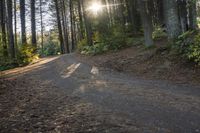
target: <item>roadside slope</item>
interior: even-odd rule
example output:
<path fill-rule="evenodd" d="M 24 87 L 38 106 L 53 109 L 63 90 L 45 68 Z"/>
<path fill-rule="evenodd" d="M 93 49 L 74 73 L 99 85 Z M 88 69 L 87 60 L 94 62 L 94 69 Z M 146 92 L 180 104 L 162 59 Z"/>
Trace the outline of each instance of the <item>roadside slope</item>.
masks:
<path fill-rule="evenodd" d="M 162 42 L 158 42 L 160 46 L 156 46 L 156 48 L 146 49 L 142 46 L 138 45 L 139 46 L 134 46 L 126 49 L 115 52 L 111 52 L 100 55 L 92 56 L 86 56 L 78 54 L 77 55 L 78 59 L 88 64 L 94 65 L 99 67 L 112 69 L 119 72 L 123 72 L 131 75 L 141 77 L 145 79 L 167 80 L 170 81 L 178 83 L 195 84 L 196 84 L 200 85 L 200 67 L 195 65 L 194 63 L 189 62 L 185 60 L 179 56 L 176 55 L 176 53 L 171 53 L 171 50 Z"/>

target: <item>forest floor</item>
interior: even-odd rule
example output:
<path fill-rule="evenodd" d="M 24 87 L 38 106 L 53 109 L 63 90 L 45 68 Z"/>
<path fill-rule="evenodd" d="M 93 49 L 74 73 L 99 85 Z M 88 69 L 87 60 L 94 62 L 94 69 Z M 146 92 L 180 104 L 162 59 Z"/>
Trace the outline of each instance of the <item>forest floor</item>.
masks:
<path fill-rule="evenodd" d="M 178 55 L 167 46 L 166 45 L 166 40 L 160 40 L 156 41 L 156 47 L 154 48 L 147 49 L 143 47 L 144 46 L 139 44 L 139 45 L 127 48 L 123 50 L 114 52 L 109 52 L 101 55 L 91 56 L 86 56 L 78 54 L 77 53 L 77 57 L 79 57 L 79 60 L 83 61 L 88 64 L 97 66 L 103 68 L 107 68 L 112 69 L 116 71 L 125 73 L 134 76 L 142 77 L 142 78 L 146 79 L 165 80 L 170 81 L 175 83 L 179 83 L 194 84 L 200 85 L 200 66 L 198 66 L 193 63 L 188 61 L 179 55 Z"/>
<path fill-rule="evenodd" d="M 153 58 L 160 58 L 161 56 L 150 54 L 155 50 L 144 51 L 142 55 L 138 55 L 136 51 L 142 49 L 138 47 L 133 47 L 119 52 L 101 55 L 93 57 L 83 56 L 76 54 L 65 55 L 41 59 L 33 64 L 23 67 L 1 72 L 0 87 L 0 132 L 4 133 L 32 132 L 36 133 L 43 132 L 58 133 L 62 132 L 73 133 L 84 133 L 88 132 L 95 133 L 200 133 L 200 88 L 197 80 L 190 78 L 187 73 L 196 75 L 194 71 L 199 70 L 195 67 L 194 70 L 186 71 L 186 65 L 173 72 L 186 77 L 174 78 L 170 78 L 170 71 L 162 72 L 165 70 L 171 70 L 168 66 L 176 66 L 172 68 L 174 69 L 179 66 L 171 60 L 162 67 L 164 60 L 159 60 L 157 74 L 155 74 L 154 66 L 150 67 Z M 149 69 L 147 69 L 146 62 L 149 62 Z M 161 55 L 165 56 L 162 50 Z M 134 53 L 130 51 L 134 49 Z"/>

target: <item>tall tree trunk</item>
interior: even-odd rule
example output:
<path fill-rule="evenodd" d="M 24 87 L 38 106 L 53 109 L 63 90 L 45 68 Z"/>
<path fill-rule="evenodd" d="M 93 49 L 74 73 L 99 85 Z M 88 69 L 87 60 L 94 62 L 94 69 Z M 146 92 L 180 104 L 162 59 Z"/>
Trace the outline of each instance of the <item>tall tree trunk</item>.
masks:
<path fill-rule="evenodd" d="M 177 5 L 177 1 L 175 0 L 163 0 L 164 12 L 165 19 L 167 30 L 168 36 L 170 39 L 174 39 L 179 36 L 181 32 L 181 28 L 179 20 Z"/>
<path fill-rule="evenodd" d="M 78 0 L 78 10 L 79 18 L 80 32 L 80 39 L 83 39 L 84 37 L 84 33 L 83 20 L 82 13 L 82 9 L 81 5 L 80 0 Z"/>
<path fill-rule="evenodd" d="M 2 23 L 1 23 L 3 19 L 3 17 L 1 16 L 3 16 L 1 12 L 2 12 L 3 9 L 2 0 L 0 0 L 0 48 L 3 43 L 2 42 Z"/>
<path fill-rule="evenodd" d="M 43 33 L 44 35 L 43 30 L 43 17 L 42 4 L 42 0 L 40 0 L 40 20 L 41 34 L 41 42 L 42 52 L 43 55 L 44 51 L 44 36 Z"/>
<path fill-rule="evenodd" d="M 7 45 L 6 41 L 7 43 L 6 32 L 6 23 L 5 25 L 6 18 L 6 14 L 5 16 L 6 12 L 5 8 L 6 10 L 5 5 L 5 0 L 1 0 L 0 3 L 1 1 L 0 5 L 1 3 L 1 13 L 0 11 L 1 15 L 1 19 L 2 17 L 1 22 L 2 37 L 3 52 L 3 54 L 6 58 L 8 55 Z"/>
<path fill-rule="evenodd" d="M 197 4 L 196 6 L 197 2 L 196 0 L 192 0 L 190 1 L 189 2 L 189 27 L 191 30 L 195 30 L 197 27 L 197 10 L 196 12 L 197 8 L 196 9 Z"/>
<path fill-rule="evenodd" d="M 31 0 L 31 26 L 32 40 L 32 47 L 33 45 L 36 49 L 37 46 L 36 37 L 36 22 L 35 18 L 36 20 L 35 15 L 35 0 Z"/>
<path fill-rule="evenodd" d="M 75 43 L 74 51 L 76 48 L 77 40 L 77 36 L 76 32 L 77 34 L 76 29 L 77 31 L 76 26 L 75 14 L 72 16 L 74 16 L 73 19 L 73 26 L 74 40 L 74 45 Z"/>
<path fill-rule="evenodd" d="M 68 26 L 67 19 L 66 15 L 67 17 L 66 11 L 65 2 L 66 1 L 62 0 L 62 7 L 63 7 L 61 11 L 62 13 L 62 21 L 64 38 L 63 41 L 64 39 L 64 43 L 65 51 L 66 53 L 70 53 L 69 45 L 69 41 L 68 36 L 69 38 L 68 33 Z"/>
<path fill-rule="evenodd" d="M 64 48 L 63 39 L 62 28 L 61 24 L 60 13 L 58 5 L 58 0 L 54 0 L 55 4 L 56 11 L 57 21 L 59 36 L 60 46 L 61 50 L 61 54 L 64 54 Z"/>
<path fill-rule="evenodd" d="M 158 24 L 162 26 L 163 26 L 165 22 L 164 21 L 164 15 L 163 4 L 163 0 L 157 0 L 158 12 Z"/>
<path fill-rule="evenodd" d="M 21 34 L 22 42 L 23 46 L 25 44 L 27 44 L 26 33 L 26 26 L 25 11 L 25 0 L 20 0 L 20 12 L 21 26 Z"/>
<path fill-rule="evenodd" d="M 69 4 L 70 10 L 70 20 L 71 24 L 70 22 L 71 30 L 71 39 L 72 51 L 74 51 L 75 47 L 74 34 L 73 25 L 74 27 L 73 20 L 74 18 L 72 17 L 74 16 L 73 13 L 73 4 L 72 0 L 68 1 L 70 2 L 70 6 Z"/>
<path fill-rule="evenodd" d="M 9 44 L 9 49 L 11 58 L 15 58 L 15 51 L 14 42 L 13 27 L 13 14 L 11 8 L 12 10 L 12 0 L 7 0 L 7 7 L 8 21 L 8 32 L 9 42 L 8 40 Z"/>
<path fill-rule="evenodd" d="M 143 23 L 144 35 L 145 41 L 145 45 L 148 46 L 148 47 L 153 45 L 152 32 L 153 34 L 153 27 L 151 14 L 149 14 L 150 12 L 148 10 L 148 5 L 149 1 L 142 0 L 138 0 L 138 6 L 140 10 L 141 18 Z"/>
<path fill-rule="evenodd" d="M 179 13 L 181 28 L 182 32 L 186 32 L 188 29 L 188 25 L 187 20 L 188 22 L 187 17 L 187 4 L 186 0 L 180 0 L 182 1 L 178 1 Z"/>
<path fill-rule="evenodd" d="M 17 5 L 16 1 L 18 0 L 14 0 L 14 22 L 15 30 L 14 28 L 15 32 L 14 30 L 15 34 L 15 42 L 16 52 L 17 50 L 18 45 L 17 42 Z"/>

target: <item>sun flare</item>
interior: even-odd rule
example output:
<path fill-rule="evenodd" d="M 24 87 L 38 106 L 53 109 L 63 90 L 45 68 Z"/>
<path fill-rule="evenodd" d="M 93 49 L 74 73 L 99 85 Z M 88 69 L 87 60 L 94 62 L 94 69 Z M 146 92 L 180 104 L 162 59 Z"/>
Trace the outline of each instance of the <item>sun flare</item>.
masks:
<path fill-rule="evenodd" d="M 99 13 L 102 9 L 103 7 L 101 3 L 97 2 L 93 2 L 89 8 L 87 9 L 91 11 L 95 14 L 95 15 Z"/>

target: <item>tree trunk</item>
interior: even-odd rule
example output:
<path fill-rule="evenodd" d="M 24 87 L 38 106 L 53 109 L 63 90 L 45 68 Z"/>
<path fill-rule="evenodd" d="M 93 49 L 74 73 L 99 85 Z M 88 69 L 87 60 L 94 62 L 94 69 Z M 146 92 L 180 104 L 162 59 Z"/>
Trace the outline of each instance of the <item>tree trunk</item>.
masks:
<path fill-rule="evenodd" d="M 164 25 L 164 15 L 163 4 L 163 0 L 157 0 L 158 12 L 158 24 L 162 26 Z"/>
<path fill-rule="evenodd" d="M 63 38 L 64 42 L 65 52 L 68 53 L 70 53 L 69 45 L 69 41 L 68 36 L 69 38 L 68 33 L 68 25 L 66 15 L 67 17 L 65 5 L 65 1 L 63 0 L 62 1 L 62 7 L 63 7 L 61 11 L 62 13 L 62 22 L 63 28 L 64 40 Z"/>
<path fill-rule="evenodd" d="M 36 36 L 36 22 L 35 18 L 36 20 L 35 15 L 35 0 L 31 0 L 31 26 L 32 40 L 32 46 L 36 48 L 37 47 Z"/>
<path fill-rule="evenodd" d="M 197 29 L 197 12 L 196 9 L 197 11 L 196 5 L 197 7 L 196 2 L 197 1 L 192 0 L 194 1 L 190 0 L 192 1 L 189 1 L 189 27 L 192 31 L 193 30 Z"/>
<path fill-rule="evenodd" d="M 181 28 L 181 29 L 183 33 L 187 31 L 188 30 L 187 15 L 187 4 L 186 0 L 180 0 L 182 1 L 178 1 L 179 13 Z"/>
<path fill-rule="evenodd" d="M 12 10 L 12 0 L 7 0 L 7 8 L 8 22 L 8 35 L 9 39 L 8 43 L 9 41 L 9 46 L 10 54 L 11 58 L 15 58 L 15 51 L 14 42 L 13 27 L 13 16 L 11 8 Z"/>
<path fill-rule="evenodd" d="M 73 25 L 74 27 L 73 22 L 73 15 L 74 17 L 73 12 L 73 4 L 72 0 L 68 1 L 70 2 L 70 7 L 69 5 L 70 9 L 70 21 L 71 23 L 70 24 L 71 28 L 70 26 L 71 30 L 71 39 L 72 51 L 74 51 L 75 47 L 74 34 Z"/>
<path fill-rule="evenodd" d="M 153 45 L 153 41 L 152 36 L 153 30 L 152 19 L 151 14 L 149 14 L 150 12 L 148 10 L 148 2 L 150 1 L 138 0 L 138 6 L 140 10 L 141 17 L 142 23 L 143 21 L 144 35 L 145 41 L 145 45 L 148 47 Z"/>
<path fill-rule="evenodd" d="M 43 28 L 43 17 L 42 4 L 42 0 L 40 0 L 40 20 L 41 34 L 41 41 L 42 53 L 43 55 L 44 49 L 44 41 Z"/>
<path fill-rule="evenodd" d="M 174 39 L 178 37 L 180 35 L 181 31 L 181 29 L 179 19 L 177 5 L 177 1 L 175 0 L 163 0 L 164 12 L 165 19 L 166 25 L 168 36 L 170 39 Z"/>
<path fill-rule="evenodd" d="M 59 35 L 60 45 L 61 50 L 61 54 L 64 54 L 64 50 L 63 39 L 62 29 L 60 15 L 58 4 L 58 1 L 56 0 L 54 0 L 55 4 L 56 11 L 57 21 Z"/>
<path fill-rule="evenodd" d="M 15 30 L 14 28 L 15 32 L 14 30 L 15 34 L 15 42 L 16 52 L 18 47 L 17 40 L 17 5 L 16 1 L 18 0 L 14 0 L 14 22 Z"/>
<path fill-rule="evenodd" d="M 21 26 L 21 32 L 22 44 L 25 45 L 27 44 L 26 33 L 26 26 L 25 11 L 25 0 L 20 0 L 20 12 Z"/>
<path fill-rule="evenodd" d="M 2 37 L 3 52 L 3 54 L 6 58 L 8 56 L 7 43 L 6 45 L 7 40 L 6 35 L 6 27 L 5 23 L 6 19 L 5 21 L 6 16 L 5 13 L 6 13 L 5 8 L 5 0 L 1 0 L 0 3 L 1 1 L 0 5 L 1 3 L 1 13 L 0 11 L 1 15 L 1 19 L 2 17 L 1 22 Z"/>
<path fill-rule="evenodd" d="M 84 34 L 85 30 L 84 32 L 83 22 L 82 13 L 82 9 L 81 5 L 80 0 L 78 0 L 78 10 L 79 18 L 80 32 L 80 39 L 82 40 L 84 38 Z"/>

